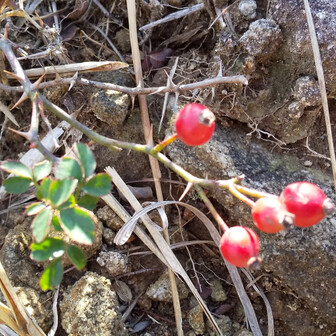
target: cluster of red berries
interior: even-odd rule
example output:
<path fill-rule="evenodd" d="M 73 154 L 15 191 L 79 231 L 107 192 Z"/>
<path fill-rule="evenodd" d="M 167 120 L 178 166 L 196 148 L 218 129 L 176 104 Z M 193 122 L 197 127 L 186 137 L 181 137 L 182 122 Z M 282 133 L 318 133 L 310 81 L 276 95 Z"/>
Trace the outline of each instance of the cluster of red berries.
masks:
<path fill-rule="evenodd" d="M 275 233 L 294 225 L 300 227 L 309 227 L 314 225 L 321 221 L 324 217 L 331 214 L 335 209 L 335 205 L 324 193 L 318 186 L 308 182 L 297 182 L 289 185 L 284 189 L 279 197 L 273 196 L 260 198 L 252 208 L 252 216 L 255 226 L 262 231 L 268 233 Z M 258 254 L 260 245 L 258 236 L 251 229 L 244 227 L 232 227 L 224 232 L 220 244 L 221 251 L 225 259 L 232 264 L 239 267 L 252 267 L 259 262 Z"/>
<path fill-rule="evenodd" d="M 262 231 L 268 233 L 276 233 L 291 226 L 304 227 L 309 227 L 314 225 L 321 221 L 324 217 L 331 214 L 335 209 L 335 205 L 324 193 L 318 186 L 308 182 L 297 182 L 289 185 L 284 189 L 279 197 L 275 196 L 263 197 L 254 203 L 252 210 L 252 216 L 255 226 Z M 215 115 L 206 107 L 197 103 L 190 103 L 180 110 L 175 120 L 175 127 L 178 138 L 187 145 L 194 146 L 201 145 L 209 141 L 213 134 L 215 126 Z M 258 257 L 260 245 L 258 235 L 250 228 L 239 226 L 226 229 L 220 241 L 220 247 L 222 254 L 227 261 L 238 267 L 252 267 L 257 265 L 261 261 Z"/>

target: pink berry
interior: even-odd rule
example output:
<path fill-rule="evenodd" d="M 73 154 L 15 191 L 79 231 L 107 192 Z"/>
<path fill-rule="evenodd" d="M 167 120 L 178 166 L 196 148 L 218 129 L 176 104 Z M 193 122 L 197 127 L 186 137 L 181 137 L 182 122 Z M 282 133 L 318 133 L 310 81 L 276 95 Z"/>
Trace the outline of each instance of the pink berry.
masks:
<path fill-rule="evenodd" d="M 258 229 L 264 232 L 269 233 L 276 233 L 288 227 L 293 225 L 293 215 L 289 214 L 285 206 L 281 202 L 279 197 L 263 197 L 256 201 L 256 202 L 252 209 L 252 217 L 254 222 Z"/>
<path fill-rule="evenodd" d="M 203 105 L 196 103 L 190 103 L 183 107 L 178 113 L 175 120 L 175 125 L 176 131 L 180 140 L 186 144 L 192 146 L 202 145 L 203 144 L 210 140 L 213 134 L 215 126 L 215 116 L 208 108 Z"/>
<path fill-rule="evenodd" d="M 308 182 L 297 182 L 289 185 L 283 190 L 280 196 L 280 201 L 287 207 L 287 211 L 295 215 L 295 225 L 301 227 L 309 227 L 315 225 L 325 217 L 330 214 L 335 210 L 335 206 L 331 200 L 327 198 L 323 191 L 317 186 Z"/>
<path fill-rule="evenodd" d="M 260 262 L 258 257 L 260 244 L 259 239 L 256 233 L 252 230 L 248 228 L 239 226 L 235 226 L 230 228 L 225 231 L 221 239 L 220 244 L 221 253 L 226 260 L 233 265 L 240 267 L 254 266 Z"/>

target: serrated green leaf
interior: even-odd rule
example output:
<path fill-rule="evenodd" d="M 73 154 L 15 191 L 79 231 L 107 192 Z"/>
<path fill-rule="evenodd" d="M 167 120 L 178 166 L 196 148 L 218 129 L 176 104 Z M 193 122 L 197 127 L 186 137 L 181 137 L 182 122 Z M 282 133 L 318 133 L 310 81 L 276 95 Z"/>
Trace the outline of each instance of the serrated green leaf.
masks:
<path fill-rule="evenodd" d="M 85 177 L 85 178 L 89 177 L 93 173 L 96 168 L 96 162 L 93 154 L 89 147 L 87 145 L 80 143 L 78 143 L 75 148 L 78 156 L 84 169 Z"/>
<path fill-rule="evenodd" d="M 3 185 L 8 193 L 19 194 L 24 192 L 27 191 L 32 183 L 31 179 L 25 177 L 17 176 L 13 176 L 15 177 L 10 177 L 3 182 Z"/>
<path fill-rule="evenodd" d="M 99 199 L 98 197 L 92 196 L 88 194 L 85 195 L 79 199 L 77 203 L 78 205 L 91 211 L 95 209 L 97 205 L 97 203 Z"/>
<path fill-rule="evenodd" d="M 55 231 L 59 232 L 63 231 L 63 230 L 60 225 L 60 220 L 58 216 L 54 215 L 52 216 L 52 220 L 51 222 L 52 226 Z"/>
<path fill-rule="evenodd" d="M 73 192 L 75 191 L 77 184 L 78 181 L 70 178 L 67 178 L 67 179 L 52 181 L 49 188 L 49 193 L 48 198 L 52 204 L 56 207 L 67 201 L 70 197 Z"/>
<path fill-rule="evenodd" d="M 5 161 L 0 164 L 0 168 L 10 173 L 12 173 L 19 176 L 27 178 L 32 179 L 32 173 L 30 169 L 27 166 L 20 162 L 16 161 Z"/>
<path fill-rule="evenodd" d="M 49 206 L 36 215 L 32 223 L 32 229 L 35 239 L 38 243 L 42 242 L 47 235 L 49 231 L 50 224 L 52 216 L 52 210 L 50 206 Z"/>
<path fill-rule="evenodd" d="M 58 258 L 50 263 L 46 269 L 44 271 L 40 279 L 40 286 L 43 291 L 50 290 L 51 290 L 56 286 L 57 286 L 61 283 L 63 275 L 63 268 L 61 260 L 61 258 Z"/>
<path fill-rule="evenodd" d="M 94 224 L 93 220 L 94 216 L 92 212 L 80 207 L 74 207 L 60 211 L 60 218 L 61 226 L 66 234 L 73 240 L 80 243 L 85 244 L 92 244 L 94 240 Z"/>
<path fill-rule="evenodd" d="M 86 257 L 82 250 L 79 248 L 73 245 L 69 245 L 67 248 L 67 254 L 70 259 L 74 265 L 78 270 L 80 270 L 84 268 L 86 263 Z"/>
<path fill-rule="evenodd" d="M 42 198 L 48 199 L 49 197 L 49 189 L 52 182 L 53 181 L 49 178 L 45 178 L 40 185 L 41 189 L 40 191 L 41 193 L 42 194 L 37 196 L 42 196 Z"/>
<path fill-rule="evenodd" d="M 107 194 L 111 189 L 112 187 L 111 181 L 111 177 L 104 173 L 100 173 L 102 174 L 98 174 L 90 179 L 83 187 L 82 190 L 93 196 L 103 196 Z"/>
<path fill-rule="evenodd" d="M 83 173 L 81 168 L 78 162 L 74 159 L 67 157 L 63 157 L 59 163 L 56 169 L 55 176 L 58 179 L 63 179 L 67 178 L 72 177 L 78 180 L 79 181 L 81 181 L 83 177 Z"/>
<path fill-rule="evenodd" d="M 49 237 L 40 243 L 32 243 L 30 247 L 31 251 L 32 250 L 31 254 L 31 258 L 37 261 L 43 261 L 50 260 L 61 257 L 64 254 L 65 250 L 65 245 L 64 241 L 58 238 L 53 238 Z"/>
<path fill-rule="evenodd" d="M 42 202 L 35 202 L 27 206 L 25 212 L 27 216 L 30 216 L 35 215 L 44 209 L 46 206 L 47 205 Z"/>
<path fill-rule="evenodd" d="M 45 160 L 34 165 L 33 170 L 33 177 L 36 181 L 40 181 L 41 179 L 45 178 L 50 175 L 52 167 L 52 163 L 49 161 Z"/>

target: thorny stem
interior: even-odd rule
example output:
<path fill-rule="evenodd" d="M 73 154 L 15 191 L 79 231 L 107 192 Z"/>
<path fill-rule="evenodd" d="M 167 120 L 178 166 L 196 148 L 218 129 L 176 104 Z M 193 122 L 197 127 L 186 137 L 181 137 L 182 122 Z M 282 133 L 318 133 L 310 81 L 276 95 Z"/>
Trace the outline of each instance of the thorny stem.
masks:
<path fill-rule="evenodd" d="M 226 180 L 212 180 L 199 178 L 191 174 L 178 165 L 173 162 L 164 155 L 158 151 L 160 144 L 155 147 L 148 145 L 144 145 L 116 140 L 100 135 L 78 121 L 56 105 L 34 90 L 33 86 L 25 74 L 15 55 L 9 45 L 0 39 L 0 48 L 5 54 L 13 70 L 22 86 L 24 91 L 33 102 L 33 111 L 32 122 L 30 130 L 27 134 L 34 130 L 33 134 L 29 134 L 29 139 L 48 159 L 53 161 L 57 160 L 53 155 L 44 148 L 35 135 L 35 131 L 37 123 L 38 112 L 41 107 L 41 102 L 43 102 L 44 107 L 63 120 L 67 121 L 71 125 L 83 133 L 96 143 L 107 147 L 113 150 L 120 148 L 138 151 L 152 156 L 169 168 L 188 182 L 194 185 L 196 189 L 224 232 L 228 228 L 215 209 L 210 201 L 206 196 L 201 187 L 211 187 L 215 186 L 228 190 L 240 199 L 244 201 L 245 196 L 232 187 L 239 183 L 241 179 L 237 178 Z M 178 91 L 191 88 L 195 83 L 178 87 Z M 162 92 L 169 92 L 169 88 L 163 88 Z M 242 78 L 246 81 L 245 76 L 233 76 Z M 87 81 L 88 85 L 92 81 Z M 244 202 L 250 205 L 252 203 Z M 136 93 L 133 91 L 133 95 Z"/>
<path fill-rule="evenodd" d="M 194 187 L 201 198 L 218 224 L 224 233 L 227 229 L 229 229 L 228 225 L 226 224 L 215 208 L 212 203 L 206 195 L 200 185 L 196 184 L 195 183 Z"/>
<path fill-rule="evenodd" d="M 148 87 L 144 88 L 138 87 L 127 87 L 114 84 L 101 82 L 80 78 L 74 79 L 73 77 L 69 78 L 64 78 L 48 81 L 40 84 L 39 88 L 43 89 L 46 88 L 63 85 L 71 85 L 74 81 L 76 85 L 90 86 L 106 90 L 109 89 L 127 94 L 133 97 L 140 94 L 146 95 L 150 94 L 177 93 L 182 93 L 186 91 L 193 90 L 196 88 L 206 88 L 220 84 L 234 84 L 247 85 L 248 83 L 246 77 L 242 75 L 237 75 L 235 76 L 221 76 L 200 81 L 188 84 L 176 85 L 171 85 L 159 87 Z M 16 87 L 0 84 L 0 88 L 8 92 L 24 92 L 24 86 L 16 86 Z"/>

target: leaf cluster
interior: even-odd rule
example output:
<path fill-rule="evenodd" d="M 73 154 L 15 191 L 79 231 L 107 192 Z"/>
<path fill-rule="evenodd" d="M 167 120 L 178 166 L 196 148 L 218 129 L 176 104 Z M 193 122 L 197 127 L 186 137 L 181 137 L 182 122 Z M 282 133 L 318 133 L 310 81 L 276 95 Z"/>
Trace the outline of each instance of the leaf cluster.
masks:
<path fill-rule="evenodd" d="M 15 161 L 5 161 L 0 164 L 0 168 L 13 175 L 6 179 L 3 184 L 7 192 L 17 194 L 25 192 L 33 185 L 36 190 L 35 194 L 37 201 L 27 206 L 25 212 L 27 216 L 33 216 L 32 229 L 34 241 L 30 246 L 32 259 L 40 262 L 51 261 L 43 273 L 40 280 L 42 290 L 52 289 L 61 282 L 63 273 L 62 259 L 66 254 L 77 269 L 83 269 L 86 263 L 86 257 L 82 250 L 73 244 L 66 243 L 63 239 L 50 237 L 51 231 L 61 231 L 75 243 L 89 245 L 93 244 L 96 218 L 92 211 L 96 206 L 100 196 L 106 195 L 111 189 L 111 177 L 105 173 L 95 174 L 96 162 L 93 154 L 87 145 L 79 143 L 74 148 L 75 158 L 69 157 L 63 157 L 54 165 L 49 161 L 43 161 L 37 164 L 31 169 L 22 163 Z"/>

